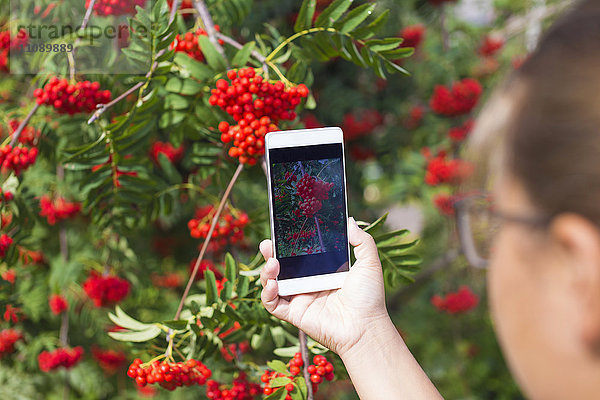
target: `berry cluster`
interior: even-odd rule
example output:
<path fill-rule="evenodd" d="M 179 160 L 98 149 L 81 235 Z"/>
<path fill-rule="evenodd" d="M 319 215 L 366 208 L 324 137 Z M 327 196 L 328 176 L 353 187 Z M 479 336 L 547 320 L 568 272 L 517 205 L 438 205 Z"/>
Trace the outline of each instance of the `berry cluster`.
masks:
<path fill-rule="evenodd" d="M 111 92 L 108 90 L 100 90 L 100 84 L 97 82 L 84 81 L 74 84 L 69 84 L 68 79 L 60 79 L 53 76 L 43 89 L 39 88 L 34 91 L 34 95 L 38 105 L 48 105 L 54 107 L 58 113 L 72 115 L 78 113 L 89 113 L 95 110 L 98 104 L 103 104 L 109 102 L 111 97 Z"/>
<path fill-rule="evenodd" d="M 410 111 L 408 116 L 404 122 L 404 126 L 408 129 L 415 129 L 420 126 L 425 113 L 425 109 L 421 106 L 416 105 L 411 107 Z"/>
<path fill-rule="evenodd" d="M 440 151 L 436 157 L 429 157 L 426 168 L 425 183 L 431 186 L 447 183 L 459 183 L 470 171 L 468 165 L 463 161 L 459 159 L 447 159 L 447 155 L 445 151 Z"/>
<path fill-rule="evenodd" d="M 228 244 L 234 244 L 244 240 L 244 234 L 243 229 L 250 222 L 247 214 L 242 212 L 235 216 L 228 212 L 224 211 L 221 214 L 213 232 L 209 248 L 212 251 L 220 251 Z M 206 239 L 209 231 L 216 208 L 210 205 L 197 209 L 193 219 L 189 220 L 188 227 L 190 231 L 190 235 L 194 238 L 199 238 Z"/>
<path fill-rule="evenodd" d="M 45 195 L 40 198 L 40 208 L 41 210 L 39 215 L 47 219 L 48 224 L 54 225 L 59 221 L 74 217 L 81 211 L 81 204 L 74 202 L 70 202 L 62 197 L 52 199 L 47 195 Z"/>
<path fill-rule="evenodd" d="M 453 216 L 455 213 L 454 204 L 458 198 L 457 196 L 443 193 L 439 193 L 434 196 L 433 201 L 434 204 L 440 212 L 442 214 L 448 216 Z"/>
<path fill-rule="evenodd" d="M 221 348 L 221 353 L 224 359 L 229 362 L 233 361 L 233 359 L 237 357 L 238 354 L 245 354 L 250 350 L 250 346 L 248 342 L 244 341 L 239 343 L 234 343 L 226 345 Z"/>
<path fill-rule="evenodd" d="M 16 279 L 16 273 L 14 269 L 10 268 L 0 274 L 0 277 L 4 280 L 12 284 L 14 284 Z"/>
<path fill-rule="evenodd" d="M 288 184 L 290 184 L 297 181 L 297 175 L 292 173 L 293 172 L 286 172 L 285 176 L 285 180 L 286 180 Z"/>
<path fill-rule="evenodd" d="M 80 345 L 74 348 L 60 348 L 50 352 L 44 351 L 38 355 L 38 361 L 39 367 L 43 372 L 47 372 L 63 367 L 68 369 L 76 365 L 81 360 L 83 353 L 83 349 Z"/>
<path fill-rule="evenodd" d="M 107 373 L 111 374 L 115 372 L 121 368 L 126 359 L 125 353 L 121 351 L 111 350 L 104 350 L 95 346 L 93 346 L 91 351 L 93 356 L 98 362 L 101 368 Z"/>
<path fill-rule="evenodd" d="M 153 284 L 158 287 L 164 287 L 162 288 L 172 289 L 180 287 L 182 285 L 183 281 L 182 277 L 179 274 L 172 272 L 163 275 L 155 274 L 151 274 L 151 280 Z"/>
<path fill-rule="evenodd" d="M 261 386 L 257 384 L 248 382 L 245 372 L 241 372 L 238 377 L 239 378 L 234 379 L 230 388 L 222 388 L 223 385 L 214 380 L 209 380 L 207 383 L 207 388 L 206 395 L 208 399 L 215 400 L 253 400 L 255 396 L 261 393 Z"/>
<path fill-rule="evenodd" d="M 208 36 L 207 32 L 203 29 L 199 28 L 196 32 L 187 32 L 182 35 L 177 35 L 174 40 L 170 47 L 171 50 L 175 49 L 175 52 L 182 52 L 186 53 L 190 57 L 196 59 L 197 61 L 204 62 L 205 58 L 201 48 L 198 40 L 200 36 Z M 215 25 L 215 30 L 220 32 L 220 27 L 217 25 Z M 219 40 L 220 45 L 221 44 L 225 43 L 221 40 Z"/>
<path fill-rule="evenodd" d="M 18 141 L 20 143 L 32 147 L 36 145 L 41 133 L 39 129 L 36 129 L 28 124 L 23 130 L 20 135 Z M 20 121 L 13 119 L 8 121 L 9 126 L 11 131 L 10 136 L 12 136 L 13 132 L 16 131 L 20 124 Z"/>
<path fill-rule="evenodd" d="M 9 67 L 8 65 L 10 52 L 22 50 L 27 43 L 29 38 L 26 31 L 22 28 L 17 34 L 17 36 L 13 38 L 9 30 L 4 31 L 0 32 L 0 71 L 5 72 L 9 72 Z"/>
<path fill-rule="evenodd" d="M 307 218 L 311 218 L 321 209 L 323 200 L 327 200 L 329 197 L 329 190 L 333 187 L 333 183 L 329 183 L 322 180 L 317 180 L 316 178 L 305 173 L 304 175 L 297 184 L 297 194 L 303 199 L 299 206 L 301 211 Z"/>
<path fill-rule="evenodd" d="M 285 238 L 289 241 L 301 239 L 309 239 L 315 236 L 316 232 L 316 229 L 315 229 L 308 231 L 304 231 L 293 233 L 288 234 L 287 238 Z"/>
<path fill-rule="evenodd" d="M 0 331 L 0 359 L 6 354 L 12 353 L 14 350 L 14 344 L 23 338 L 22 334 L 18 331 L 14 329 L 11 328 Z"/>
<path fill-rule="evenodd" d="M 474 123 L 473 119 L 468 119 L 463 125 L 451 128 L 448 133 L 448 137 L 455 142 L 460 142 L 464 140 L 472 130 Z"/>
<path fill-rule="evenodd" d="M 51 310 L 54 315 L 58 315 L 68 309 L 68 303 L 66 299 L 61 295 L 57 294 L 54 294 L 50 296 L 49 301 L 49 306 Z"/>
<path fill-rule="evenodd" d="M 13 240 L 10 236 L 6 234 L 2 234 L 0 237 L 0 257 L 5 257 L 9 247 L 13 244 Z"/>
<path fill-rule="evenodd" d="M 479 301 L 479 297 L 474 293 L 473 293 L 469 287 L 465 286 L 461 286 L 457 292 L 449 293 L 444 297 L 439 295 L 435 295 L 431 298 L 431 302 L 439 311 L 443 311 L 452 314 L 463 313 L 471 310 L 476 307 Z"/>
<path fill-rule="evenodd" d="M 96 0 L 93 8 L 96 15 L 103 16 L 107 16 L 112 15 L 116 16 L 127 15 L 132 15 L 136 13 L 136 6 L 144 7 L 147 0 Z M 91 0 L 86 0 L 86 9 L 89 5 Z"/>
<path fill-rule="evenodd" d="M 195 280 L 200 280 L 204 278 L 205 271 L 209 270 L 213 272 L 217 281 L 223 278 L 222 272 L 217 268 L 213 262 L 207 259 L 203 259 L 200 264 L 198 271 L 196 275 Z M 189 270 L 190 276 L 193 271 L 197 260 L 195 257 L 189 264 Z"/>
<path fill-rule="evenodd" d="M 12 305 L 8 304 L 5 309 L 5 311 L 3 315 L 3 319 L 7 322 L 11 321 L 16 324 L 19 320 L 19 314 L 21 310 L 17 307 L 13 307 Z"/>
<path fill-rule="evenodd" d="M 332 364 L 328 362 L 326 357 L 322 355 L 316 355 L 312 358 L 314 364 L 308 365 L 307 369 L 310 375 L 310 379 L 312 384 L 313 393 L 318 392 L 318 385 L 323 382 L 323 378 L 329 381 L 333 380 L 334 376 L 334 368 Z M 272 371 L 266 370 L 261 377 L 261 381 L 265 383 L 264 392 L 265 396 L 270 394 L 276 389 L 270 386 L 270 383 L 273 378 L 286 377 L 293 379 L 293 377 L 301 374 L 301 369 L 304 364 L 301 353 L 297 352 L 289 362 L 288 365 L 291 376 L 287 376 L 283 373 L 279 373 Z M 288 383 L 285 387 L 286 391 L 290 392 L 294 389 L 294 385 L 292 383 Z M 285 398 L 286 399 L 291 399 L 289 392 Z"/>
<path fill-rule="evenodd" d="M 417 24 L 408 26 L 402 29 L 399 36 L 403 38 L 403 41 L 400 45 L 400 47 L 410 47 L 415 48 L 415 52 L 416 51 L 423 39 L 425 31 L 425 26 L 422 24 Z"/>
<path fill-rule="evenodd" d="M 155 163 L 159 165 L 159 154 L 164 154 L 171 163 L 176 163 L 181 160 L 183 156 L 184 150 L 183 146 L 176 148 L 170 143 L 166 143 L 159 141 L 157 141 L 152 144 L 150 151 L 150 156 Z"/>
<path fill-rule="evenodd" d="M 504 40 L 502 38 L 488 35 L 483 38 L 481 45 L 478 50 L 479 55 L 483 57 L 490 57 L 494 55 L 502 48 L 504 44 Z"/>
<path fill-rule="evenodd" d="M 128 370 L 127 374 L 130 378 L 135 379 L 138 386 L 143 387 L 147 385 L 156 383 L 168 390 L 173 390 L 178 387 L 183 386 L 190 386 L 194 384 L 200 385 L 204 385 L 212 373 L 202 362 L 194 359 L 190 359 L 184 362 L 161 362 L 156 360 L 148 365 L 143 364 L 139 358 L 133 361 Z"/>
<path fill-rule="evenodd" d="M 216 83 L 216 88 L 212 89 L 209 103 L 214 106 L 218 106 L 234 118 L 238 125 L 230 126 L 225 120 L 218 125 L 221 133 L 221 140 L 225 143 L 233 142 L 233 146 L 229 151 L 230 157 L 237 157 L 241 163 L 255 164 L 257 158 L 264 154 L 264 136 L 269 132 L 278 130 L 277 123 L 281 120 L 293 120 L 297 117 L 294 110 L 300 103 L 302 98 L 306 98 L 309 93 L 308 88 L 303 84 L 286 89 L 284 84 L 280 80 L 273 84 L 264 80 L 262 76 L 256 75 L 253 68 L 243 68 L 238 71 L 232 70 L 228 71 L 227 76 L 231 83 L 224 79 L 219 79 Z"/>
<path fill-rule="evenodd" d="M 34 147 L 30 148 L 21 145 L 12 148 L 11 144 L 0 147 L 0 163 L 2 172 L 6 173 L 11 170 L 17 175 L 28 168 L 35 163 L 38 153 L 38 149 Z"/>
<path fill-rule="evenodd" d="M 374 109 L 367 109 L 352 113 L 348 113 L 343 116 L 342 130 L 346 141 L 351 141 L 370 134 L 377 127 L 383 123 L 383 115 L 378 111 Z"/>
<path fill-rule="evenodd" d="M 116 276 L 103 276 L 93 270 L 90 275 L 83 285 L 84 290 L 90 299 L 92 299 L 96 307 L 101 307 L 111 305 L 119 302 L 126 297 L 129 292 L 130 286 L 129 282 Z"/>
<path fill-rule="evenodd" d="M 440 85 L 436 85 L 432 96 L 429 103 L 432 110 L 438 114 L 451 117 L 465 114 L 469 112 L 474 108 L 478 101 L 482 92 L 482 87 L 479 82 L 471 78 L 467 78 L 454 83 L 451 88 Z"/>
<path fill-rule="evenodd" d="M 6 191 L 3 191 L 1 187 L 0 189 L 0 203 L 6 203 L 11 201 L 14 199 L 14 195 L 10 192 Z"/>

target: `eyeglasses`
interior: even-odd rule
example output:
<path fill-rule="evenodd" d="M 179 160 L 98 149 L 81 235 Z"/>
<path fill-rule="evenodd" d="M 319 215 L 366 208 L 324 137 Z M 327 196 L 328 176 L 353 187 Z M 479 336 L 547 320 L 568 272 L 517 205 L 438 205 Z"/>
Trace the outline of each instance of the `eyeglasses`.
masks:
<path fill-rule="evenodd" d="M 476 268 L 486 268 L 493 249 L 494 239 L 500 230 L 501 224 L 506 222 L 522 224 L 537 228 L 547 227 L 552 218 L 543 216 L 528 216 L 505 213 L 495 209 L 490 195 L 478 193 L 464 197 L 453 203 L 456 214 L 457 226 L 462 251 L 469 263 Z"/>

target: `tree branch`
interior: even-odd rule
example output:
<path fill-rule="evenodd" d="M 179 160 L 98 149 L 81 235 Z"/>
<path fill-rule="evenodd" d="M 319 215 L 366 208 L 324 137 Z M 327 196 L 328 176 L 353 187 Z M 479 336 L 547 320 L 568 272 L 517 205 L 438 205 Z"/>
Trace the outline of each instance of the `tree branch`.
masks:
<path fill-rule="evenodd" d="M 308 371 L 308 366 L 310 362 L 307 341 L 307 335 L 300 329 L 298 334 L 299 340 L 299 344 L 303 362 L 303 373 L 307 388 L 307 400 L 313 400 L 314 398 L 311 381 L 310 379 L 310 375 Z"/>
<path fill-rule="evenodd" d="M 241 162 L 237 168 L 226 189 L 222 197 L 219 205 L 212 220 L 211 225 L 197 259 L 192 273 L 189 279 L 181 299 L 174 319 L 178 320 L 182 311 L 185 301 L 193 283 L 208 246 L 212 237 L 212 234 L 217 224 L 219 218 L 229 196 L 234 185 L 243 169 L 243 165 Z"/>
<path fill-rule="evenodd" d="M 80 37 L 78 36 L 74 43 L 73 48 L 73 52 L 69 53 L 70 57 L 70 80 L 74 80 L 76 70 L 76 66 L 75 57 L 76 48 L 80 41 Z M 81 25 L 80 30 L 84 30 L 87 26 L 89 22 L 96 0 L 91 0 L 87 8 Z"/>
<path fill-rule="evenodd" d="M 218 41 L 216 36 L 217 32 L 215 28 L 214 23 L 206 5 L 203 0 L 194 0 L 194 5 L 204 26 L 210 41 L 214 46 L 219 53 L 226 59 L 224 50 Z"/>
<path fill-rule="evenodd" d="M 232 38 L 219 32 L 216 32 L 217 39 L 221 40 L 226 43 L 238 49 L 242 49 L 243 45 Z M 262 67 L 265 75 L 268 80 L 268 66 L 266 61 L 266 57 L 256 50 L 252 50 L 251 55 L 257 60 L 262 63 Z"/>
<path fill-rule="evenodd" d="M 10 142 L 11 147 L 15 145 L 24 129 L 27 125 L 33 116 L 37 111 L 39 109 L 40 105 L 36 102 L 34 106 L 30 111 L 23 121 L 21 122 L 16 131 L 12 134 L 12 138 Z"/>

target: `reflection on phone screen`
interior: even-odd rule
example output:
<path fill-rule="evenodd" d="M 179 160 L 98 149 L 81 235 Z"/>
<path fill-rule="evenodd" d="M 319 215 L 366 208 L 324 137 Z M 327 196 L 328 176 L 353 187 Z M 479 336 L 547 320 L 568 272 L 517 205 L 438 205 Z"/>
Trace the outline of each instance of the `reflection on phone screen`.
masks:
<path fill-rule="evenodd" d="M 274 230 L 276 253 L 281 268 L 278 279 L 286 279 L 347 271 L 349 263 L 346 217 L 344 170 L 341 144 L 325 144 L 287 148 L 269 149 L 269 159 L 271 170 L 272 207 L 274 215 Z"/>

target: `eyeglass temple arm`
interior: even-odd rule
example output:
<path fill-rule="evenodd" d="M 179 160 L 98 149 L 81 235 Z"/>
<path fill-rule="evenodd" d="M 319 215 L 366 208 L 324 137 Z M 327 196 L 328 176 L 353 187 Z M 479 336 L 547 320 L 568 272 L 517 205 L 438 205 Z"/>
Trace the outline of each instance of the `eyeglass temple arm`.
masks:
<path fill-rule="evenodd" d="M 461 248 L 462 251 L 470 264 L 474 267 L 482 269 L 486 268 L 488 264 L 487 260 L 479 256 L 476 249 L 472 234 L 469 234 L 469 216 L 467 213 L 459 212 L 457 214 L 457 224 Z"/>

